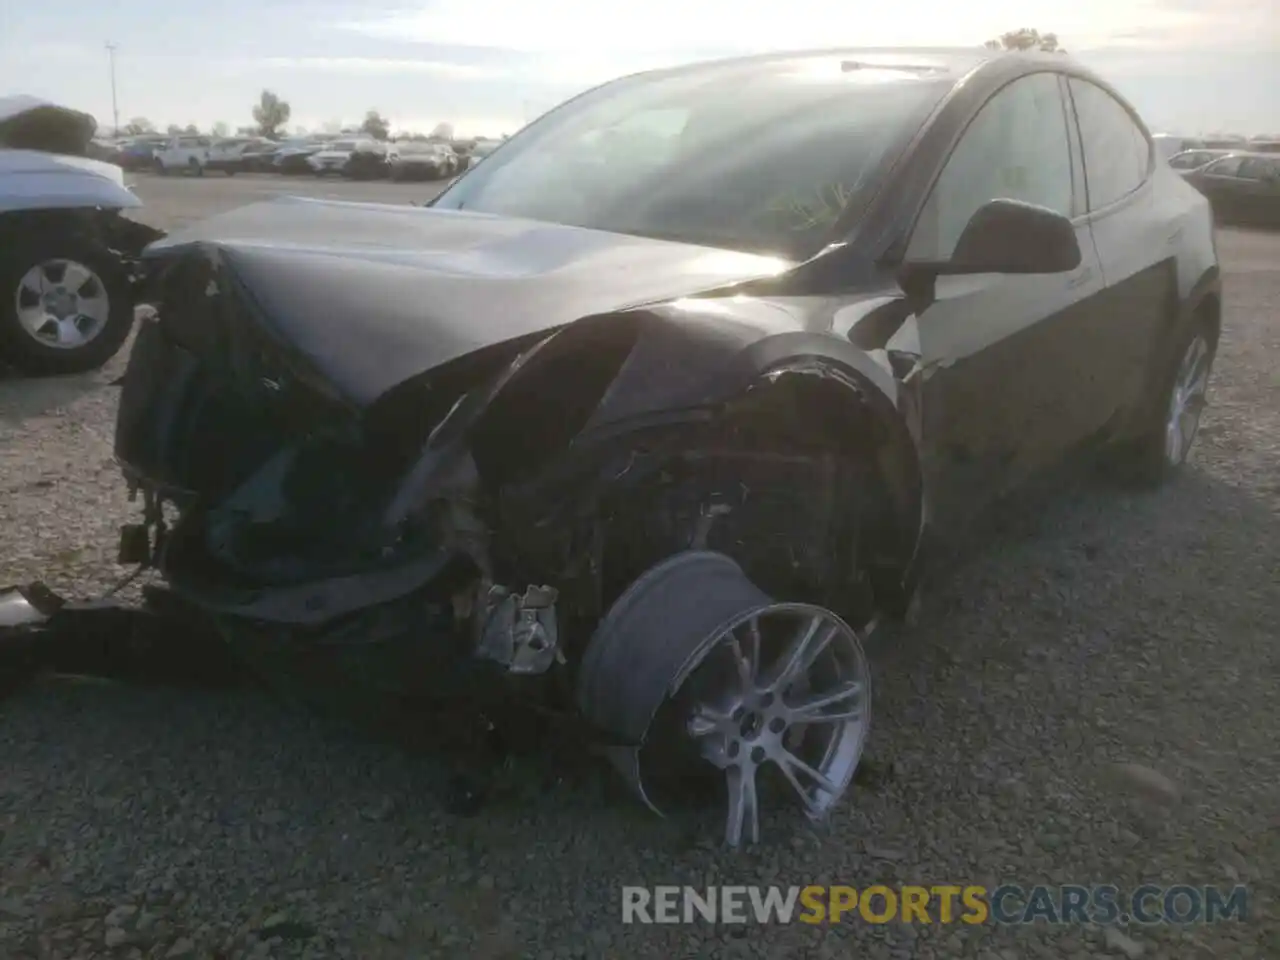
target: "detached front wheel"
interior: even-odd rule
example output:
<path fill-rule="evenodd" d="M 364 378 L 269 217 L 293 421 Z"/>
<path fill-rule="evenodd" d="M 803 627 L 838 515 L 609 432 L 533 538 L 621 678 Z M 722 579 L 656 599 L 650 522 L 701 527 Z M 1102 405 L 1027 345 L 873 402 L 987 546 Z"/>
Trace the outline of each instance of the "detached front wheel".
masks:
<path fill-rule="evenodd" d="M 133 307 L 126 274 L 108 251 L 95 249 L 84 239 L 50 239 L 0 250 L 0 356 L 26 374 L 49 375 L 77 373 L 101 367 L 121 348 L 132 327 Z"/>
<path fill-rule="evenodd" d="M 690 551 L 673 556 L 647 571 L 614 603 L 585 652 L 578 680 L 578 705 L 584 717 L 616 744 L 606 752 L 638 796 L 659 813 L 664 792 L 709 786 L 724 799 L 724 841 L 731 846 L 759 842 L 762 816 L 772 799 L 817 821 L 828 813 L 846 792 L 862 756 L 870 719 L 870 671 L 857 633 L 836 614 L 813 604 L 774 601 L 757 588 L 730 557 L 707 551 Z"/>

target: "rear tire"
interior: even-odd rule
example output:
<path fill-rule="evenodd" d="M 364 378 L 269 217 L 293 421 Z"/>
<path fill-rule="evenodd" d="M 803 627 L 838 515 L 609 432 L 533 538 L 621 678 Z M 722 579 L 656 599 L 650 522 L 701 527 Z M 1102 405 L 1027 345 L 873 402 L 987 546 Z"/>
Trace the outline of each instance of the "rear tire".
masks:
<path fill-rule="evenodd" d="M 0 357 L 27 375 L 59 375 L 79 373 L 99 368 L 118 352 L 129 335 L 133 321 L 133 304 L 127 276 L 118 261 L 107 251 L 84 239 L 51 232 L 27 242 L 0 247 Z M 106 296 L 105 316 L 100 326 L 79 346 L 57 346 L 45 341 L 24 322 L 40 299 L 24 281 L 32 270 L 43 264 L 59 261 L 81 265 L 93 275 L 85 284 L 93 288 L 85 296 Z"/>
<path fill-rule="evenodd" d="M 1201 317 L 1179 336 L 1169 364 L 1157 383 L 1151 402 L 1148 422 L 1138 437 L 1118 450 L 1110 462 L 1121 481 L 1139 487 L 1154 488 L 1170 480 L 1184 467 L 1198 431 L 1217 347 L 1217 330 L 1209 319 Z"/>

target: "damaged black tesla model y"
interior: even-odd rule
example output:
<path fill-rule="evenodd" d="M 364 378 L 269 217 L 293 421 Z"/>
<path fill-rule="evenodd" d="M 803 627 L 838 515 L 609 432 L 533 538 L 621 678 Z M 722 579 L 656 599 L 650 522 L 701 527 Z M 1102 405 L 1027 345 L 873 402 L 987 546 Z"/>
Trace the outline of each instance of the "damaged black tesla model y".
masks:
<path fill-rule="evenodd" d="M 765 799 L 776 795 L 816 819 L 849 787 L 869 730 L 869 675 L 861 641 L 877 620 L 904 614 L 935 548 L 999 495 L 1088 447 L 1155 481 L 1182 465 L 1195 432 L 1218 336 L 1220 287 L 1206 201 L 1157 159 L 1143 123 L 1107 84 L 1060 55 L 877 50 L 745 58 L 626 77 L 571 100 L 514 136 L 426 208 L 285 199 L 241 208 L 173 235 L 148 249 L 157 318 L 141 327 L 122 391 L 116 454 L 147 507 L 147 532 L 130 531 L 126 554 L 158 567 L 174 596 L 211 619 L 241 661 L 312 698 L 373 708 L 404 696 L 526 701 L 576 719 L 645 801 L 658 808 L 672 779 L 704 776 L 727 796 L 723 830 L 728 844 L 756 840 Z"/>

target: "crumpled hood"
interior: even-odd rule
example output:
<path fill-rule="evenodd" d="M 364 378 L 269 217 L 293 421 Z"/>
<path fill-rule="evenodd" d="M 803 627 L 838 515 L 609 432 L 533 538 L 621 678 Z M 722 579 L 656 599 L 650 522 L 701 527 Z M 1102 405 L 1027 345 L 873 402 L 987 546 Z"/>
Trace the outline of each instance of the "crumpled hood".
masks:
<path fill-rule="evenodd" d="M 476 350 L 558 327 L 586 316 L 661 301 L 779 272 L 791 265 L 774 258 L 567 226 L 464 212 L 284 197 L 240 208 L 177 232 L 148 247 L 147 258 L 162 258 L 194 245 L 212 248 L 241 285 L 274 335 L 291 345 L 351 401 L 364 406 L 400 381 Z"/>

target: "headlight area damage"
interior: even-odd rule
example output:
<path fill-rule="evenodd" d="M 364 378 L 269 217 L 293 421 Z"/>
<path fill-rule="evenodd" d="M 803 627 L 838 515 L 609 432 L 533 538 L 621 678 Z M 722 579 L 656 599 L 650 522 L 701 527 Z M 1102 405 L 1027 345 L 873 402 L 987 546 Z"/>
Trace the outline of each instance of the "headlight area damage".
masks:
<path fill-rule="evenodd" d="M 166 581 L 165 611 L 208 617 L 231 660 L 209 674 L 232 677 L 240 663 L 271 684 L 352 718 L 382 720 L 409 703 L 452 704 L 491 718 L 517 705 L 572 721 L 654 809 L 668 809 L 696 784 L 726 782 L 729 796 L 724 832 L 728 844 L 757 840 L 762 806 L 776 790 L 816 819 L 850 786 L 869 725 L 869 675 L 860 640 L 878 611 L 894 607 L 915 552 L 921 514 L 914 446 L 896 410 L 895 381 L 875 363 L 813 355 L 804 332 L 761 333 L 765 305 L 746 297 L 700 297 L 587 317 L 466 351 L 365 401 L 271 323 L 233 258 L 205 245 L 172 259 L 157 278 L 158 319 L 142 325 L 126 375 L 117 430 L 117 456 L 144 509 L 144 523 L 124 530 L 121 559 L 156 568 Z M 8 633 L 9 664 L 64 667 L 65 633 L 49 627 L 83 607 L 10 592 L 1 615 L 27 624 Z M 194 659 L 190 630 L 169 640 Z"/>

